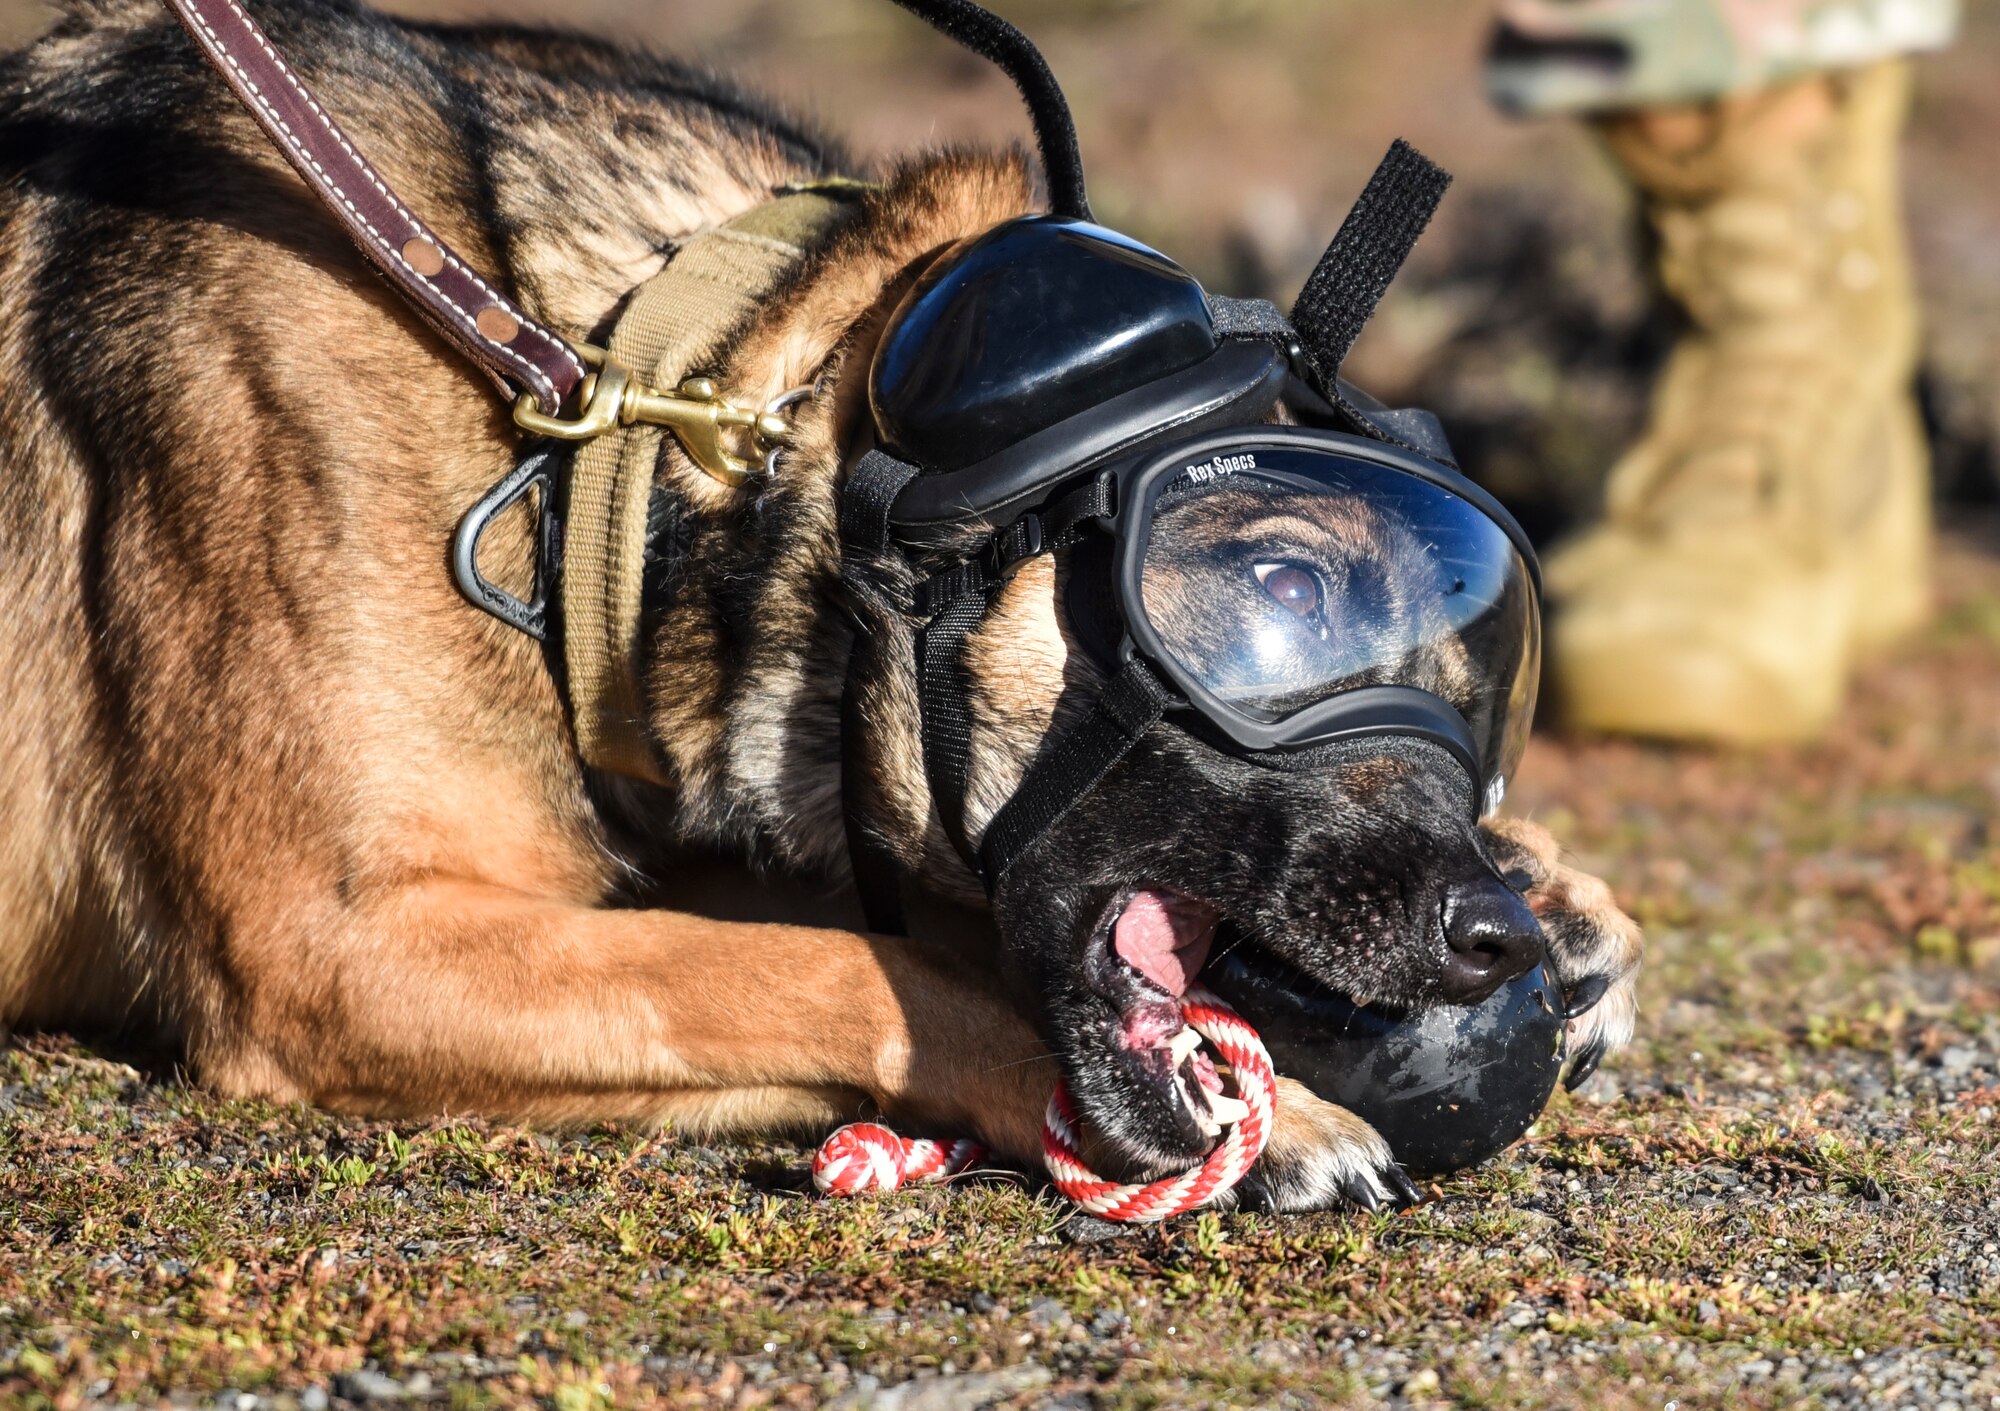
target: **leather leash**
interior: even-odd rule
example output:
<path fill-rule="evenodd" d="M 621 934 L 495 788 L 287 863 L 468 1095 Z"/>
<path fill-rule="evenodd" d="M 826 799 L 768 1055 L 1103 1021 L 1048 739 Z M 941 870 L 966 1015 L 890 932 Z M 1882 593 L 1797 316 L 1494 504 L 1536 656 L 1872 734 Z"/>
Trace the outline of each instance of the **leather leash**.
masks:
<path fill-rule="evenodd" d="M 839 179 L 805 184 L 681 245 L 663 272 L 631 297 L 606 350 L 567 342 L 496 290 L 400 200 L 237 0 L 163 0 L 218 72 L 355 243 L 417 310 L 514 402 L 514 422 L 530 436 L 582 444 L 567 469 L 546 443 L 532 452 L 467 513 L 453 544 L 453 575 L 469 601 L 539 640 L 546 631 L 546 544 L 538 559 L 535 599 L 525 603 L 482 577 L 476 564 L 480 539 L 497 515 L 537 488 L 546 499 L 558 475 L 568 479 L 562 582 L 566 687 L 580 754 L 590 767 L 662 784 L 669 782 L 646 727 L 640 614 L 649 504 L 664 431 L 671 431 L 700 469 L 725 486 L 739 486 L 790 437 L 781 408 L 738 409 L 708 379 L 689 375 L 847 215 L 866 184 Z"/>
<path fill-rule="evenodd" d="M 361 250 L 391 280 L 414 307 L 509 396 L 529 394 L 543 414 L 556 415 L 589 374 L 577 352 L 486 282 L 435 232 L 410 212 L 236 0 L 164 0 L 216 69 Z"/>
<path fill-rule="evenodd" d="M 672 430 L 703 470 L 726 483 L 736 483 L 746 459 L 729 449 L 733 440 L 753 459 L 784 443 L 790 429 L 782 417 L 733 406 L 708 381 L 696 379 L 671 390 L 655 389 L 595 347 L 570 344 L 494 288 L 398 197 L 237 0 L 163 0 L 222 77 L 367 258 L 391 280 L 409 303 L 482 371 L 514 405 L 514 420 L 525 432 L 558 440 L 589 441 L 619 426 L 658 425 Z M 566 420 L 562 411 L 573 404 L 577 414 Z"/>

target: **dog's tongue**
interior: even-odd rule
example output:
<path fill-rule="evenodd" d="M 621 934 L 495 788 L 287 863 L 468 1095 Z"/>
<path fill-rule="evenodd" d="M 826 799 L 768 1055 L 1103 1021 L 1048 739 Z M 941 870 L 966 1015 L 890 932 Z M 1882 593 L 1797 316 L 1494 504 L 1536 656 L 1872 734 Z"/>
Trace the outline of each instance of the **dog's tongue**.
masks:
<path fill-rule="evenodd" d="M 1217 922 L 1217 914 L 1202 902 L 1178 893 L 1151 889 L 1137 892 L 1114 925 L 1115 952 L 1141 974 L 1173 996 L 1181 996 L 1205 962 Z"/>

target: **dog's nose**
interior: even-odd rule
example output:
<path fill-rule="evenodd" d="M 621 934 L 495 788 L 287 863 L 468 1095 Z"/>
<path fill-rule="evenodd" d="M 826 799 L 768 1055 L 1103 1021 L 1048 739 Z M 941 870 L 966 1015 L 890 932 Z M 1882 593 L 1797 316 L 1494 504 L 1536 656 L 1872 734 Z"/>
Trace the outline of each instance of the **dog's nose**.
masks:
<path fill-rule="evenodd" d="M 1495 878 L 1453 884 L 1446 893 L 1442 913 L 1443 929 L 1449 946 L 1440 983 L 1445 999 L 1452 1004 L 1471 1005 L 1482 1001 L 1503 984 L 1523 974 L 1542 960 L 1544 940 L 1537 918 L 1518 894 Z"/>

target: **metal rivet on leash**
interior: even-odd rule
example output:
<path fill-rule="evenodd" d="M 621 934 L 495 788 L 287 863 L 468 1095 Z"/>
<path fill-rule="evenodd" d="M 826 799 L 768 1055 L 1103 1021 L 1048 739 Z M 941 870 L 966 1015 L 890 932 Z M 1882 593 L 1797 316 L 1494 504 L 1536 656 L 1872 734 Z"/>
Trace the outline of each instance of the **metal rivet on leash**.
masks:
<path fill-rule="evenodd" d="M 1181 1000 L 1185 1021 L 1218 1049 L 1233 1075 L 1238 1097 L 1249 1109 L 1200 1164 L 1179 1176 L 1142 1184 L 1108 1182 L 1087 1167 L 1078 1148 L 1076 1108 L 1066 1086 L 1058 1082 L 1045 1117 L 1043 1137 L 1044 1161 L 1056 1189 L 1088 1212 L 1106 1220 L 1130 1223 L 1159 1222 L 1200 1208 L 1240 1183 L 1261 1156 L 1271 1132 L 1275 1106 L 1275 1078 L 1268 1053 L 1255 1030 L 1218 996 L 1196 987 Z M 831 1133 L 815 1155 L 812 1170 L 815 1187 L 826 1194 L 847 1195 L 896 1190 L 902 1184 L 939 1182 L 961 1172 L 986 1155 L 975 1142 L 906 1141 L 877 1123 L 855 1123 Z"/>

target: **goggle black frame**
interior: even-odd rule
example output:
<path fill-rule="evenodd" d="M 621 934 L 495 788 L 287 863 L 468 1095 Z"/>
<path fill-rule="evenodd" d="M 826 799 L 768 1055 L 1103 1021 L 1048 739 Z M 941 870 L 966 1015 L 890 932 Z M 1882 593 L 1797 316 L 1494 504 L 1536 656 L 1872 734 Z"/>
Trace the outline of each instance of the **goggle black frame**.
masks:
<path fill-rule="evenodd" d="M 1472 505 L 1503 531 L 1523 561 L 1533 588 L 1530 605 L 1539 632 L 1540 567 L 1526 532 L 1494 497 L 1457 471 L 1384 442 L 1325 429 L 1265 424 L 1201 434 L 1166 445 L 1106 472 L 1116 484 L 1111 510 L 1096 521 L 1114 539 L 1113 580 L 1124 635 L 1119 648 L 1121 662 L 1136 654 L 1161 674 L 1204 720 L 1238 751 L 1251 755 L 1295 753 L 1362 736 L 1401 735 L 1431 740 L 1458 758 L 1474 782 L 1475 809 L 1484 810 L 1487 792 L 1502 762 L 1486 759 L 1462 713 L 1448 701 L 1422 688 L 1392 685 L 1358 686 L 1275 719 L 1239 708 L 1210 690 L 1168 650 L 1146 613 L 1142 588 L 1143 569 L 1159 499 L 1189 466 L 1212 458 L 1281 449 L 1359 461 L 1416 477 Z"/>

